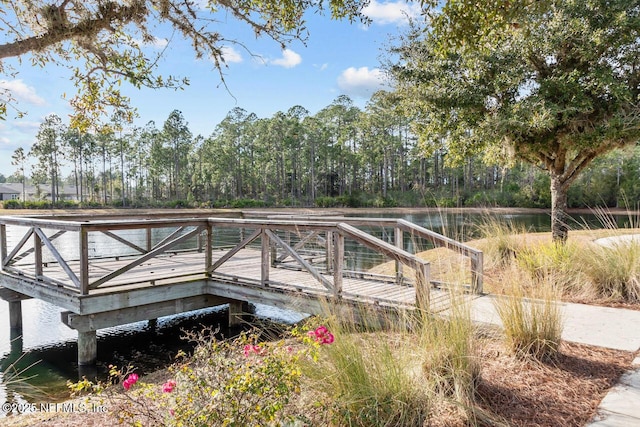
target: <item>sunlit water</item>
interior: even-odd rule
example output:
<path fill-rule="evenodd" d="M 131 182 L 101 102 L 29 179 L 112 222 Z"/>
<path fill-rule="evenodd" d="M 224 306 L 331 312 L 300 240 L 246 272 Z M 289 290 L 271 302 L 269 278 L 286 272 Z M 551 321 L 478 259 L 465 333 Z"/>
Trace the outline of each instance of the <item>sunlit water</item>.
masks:
<path fill-rule="evenodd" d="M 47 403 L 62 400 L 68 396 L 66 380 L 76 381 L 79 376 L 77 361 L 76 332 L 65 326 L 60 320 L 60 312 L 64 310 L 33 298 L 22 302 L 23 320 L 23 337 L 11 339 L 9 328 L 8 303 L 0 299 L 0 402 L 22 403 L 26 402 Z M 134 365 L 141 374 L 169 364 L 180 349 L 188 349 L 188 344 L 180 338 L 185 330 L 199 330 L 204 325 L 217 327 L 228 336 L 226 306 L 157 319 L 157 325 L 150 325 L 145 321 L 98 331 L 98 376 L 104 377 L 108 365 Z M 438 232 L 464 240 L 474 235 L 478 224 L 486 216 L 474 214 L 412 214 L 408 215 L 382 215 L 386 217 L 402 218 Z M 550 227 L 549 215 L 544 214 L 501 215 L 500 218 L 524 226 L 533 231 L 547 231 Z M 257 317 L 270 319 L 276 322 L 292 323 L 304 318 L 302 314 L 257 304 L 255 310 Z M 377 255 L 359 248 L 347 248 L 346 252 L 351 266 L 355 268 L 365 268 L 381 261 Z M 596 228 L 601 226 L 594 215 L 585 215 L 576 219 L 576 223 L 587 223 Z M 92 247 L 105 251 L 111 250 L 107 243 L 113 244 L 107 240 L 93 242 Z M 61 236 L 70 240 L 70 247 L 75 247 L 76 239 L 71 236 Z M 139 245 L 143 245 L 144 237 L 139 235 Z M 163 235 L 154 236 L 155 241 L 162 239 Z M 390 241 L 390 235 L 379 236 Z M 15 371 L 20 379 L 15 381 Z M 618 220 L 623 225 L 624 217 Z"/>

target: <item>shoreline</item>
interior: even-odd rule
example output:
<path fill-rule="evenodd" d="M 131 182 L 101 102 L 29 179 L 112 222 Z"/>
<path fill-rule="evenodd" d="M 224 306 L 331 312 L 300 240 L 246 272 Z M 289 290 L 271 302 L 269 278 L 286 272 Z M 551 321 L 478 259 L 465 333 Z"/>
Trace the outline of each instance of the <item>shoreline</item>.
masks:
<path fill-rule="evenodd" d="M 465 214 L 550 214 L 552 210 L 545 208 L 491 207 L 457 207 L 453 208 L 421 207 L 362 208 L 328 208 L 306 207 L 267 207 L 250 209 L 234 208 L 180 208 L 176 209 L 166 208 L 84 208 L 62 209 L 0 209 L 0 216 L 37 215 L 67 215 L 80 216 L 88 214 L 123 216 L 128 216 L 132 214 L 145 215 L 183 215 L 232 214 L 243 215 L 272 213 L 277 215 L 282 213 L 315 214 L 323 213 L 327 215 L 364 213 L 371 214 L 383 213 L 402 214 L 439 213 Z M 613 215 L 633 215 L 640 216 L 640 210 L 634 210 L 623 208 L 572 208 L 567 210 L 567 214 L 598 214 L 602 212 Z"/>

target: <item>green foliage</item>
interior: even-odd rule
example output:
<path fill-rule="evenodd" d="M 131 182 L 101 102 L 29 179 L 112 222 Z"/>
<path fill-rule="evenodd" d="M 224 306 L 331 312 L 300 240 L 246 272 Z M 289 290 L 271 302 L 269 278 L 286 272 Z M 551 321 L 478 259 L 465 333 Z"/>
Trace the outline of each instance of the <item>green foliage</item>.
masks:
<path fill-rule="evenodd" d="M 283 47 L 295 40 L 303 41 L 308 37 L 304 14 L 308 10 L 319 12 L 327 10 L 332 18 L 369 21 L 360 11 L 367 3 L 354 0 L 332 0 L 328 5 L 320 1 L 307 1 L 297 0 L 284 2 L 251 0 L 231 5 L 223 2 L 212 2 L 201 7 L 192 2 L 176 1 L 152 2 L 141 0 L 128 2 L 112 1 L 52 4 L 43 0 L 31 1 L 13 0 L 6 3 L 1 17 L 6 38 L 0 45 L 0 70 L 9 75 L 17 75 L 20 71 L 2 59 L 31 55 L 31 66 L 56 66 L 67 68 L 78 92 L 70 101 L 75 113 L 72 118 L 72 125 L 83 130 L 99 128 L 100 119 L 114 109 L 131 118 L 133 113 L 129 98 L 121 90 L 121 84 L 127 83 L 134 87 L 179 89 L 189 84 L 188 78 L 157 74 L 157 66 L 168 51 L 157 52 L 147 47 L 153 42 L 179 36 L 190 45 L 196 58 L 210 58 L 222 79 L 225 62 L 223 44 L 233 40 L 219 33 L 214 14 L 229 14 L 252 29 L 256 36 L 267 36 Z M 0 104 L 0 120 L 5 118 L 8 104 L 15 108 L 16 95 L 9 93 Z"/>
<path fill-rule="evenodd" d="M 640 29 L 640 2 L 626 0 L 585 2 L 581 1 L 550 0 L 536 3 L 535 13 L 528 14 L 530 7 L 514 13 L 515 21 L 494 21 L 478 14 L 478 10 L 493 11 L 487 15 L 502 18 L 518 8 L 495 2 L 466 10 L 467 2 L 448 2 L 428 20 L 435 24 L 426 31 L 415 23 L 394 51 L 399 60 L 389 68 L 396 81 L 398 99 L 408 115 L 413 118 L 412 128 L 419 137 L 424 152 L 430 155 L 438 150 L 447 150 L 449 162 L 461 164 L 471 156 L 484 154 L 488 161 L 504 161 L 514 157 L 545 169 L 550 177 L 554 203 L 552 207 L 552 229 L 554 240 L 565 241 L 568 230 L 564 222 L 568 189 L 588 164 L 599 156 L 616 148 L 635 143 L 640 137 L 640 116 L 636 100 L 638 95 L 637 40 Z M 451 29 L 470 24 L 477 26 L 471 32 L 483 36 L 482 43 L 452 43 Z"/>
<path fill-rule="evenodd" d="M 76 394 L 90 391 L 99 393 L 110 405 L 119 422 L 134 425 L 194 426 L 219 425 L 242 427 L 250 425 L 273 426 L 285 425 L 294 418 L 288 405 L 300 392 L 301 372 L 297 363 L 301 357 L 310 357 L 306 348 L 295 350 L 283 341 L 259 343 L 257 335 L 243 334 L 232 341 L 219 341 L 209 335 L 212 331 L 206 330 L 199 333 L 187 333 L 187 338 L 196 342 L 197 346 L 192 356 L 171 368 L 166 382 L 161 385 L 148 384 L 140 380 L 130 367 L 124 371 L 112 366 L 110 370 L 111 382 L 119 386 L 109 387 L 84 380 L 68 386 Z"/>
<path fill-rule="evenodd" d="M 5 209 L 23 209 L 23 203 L 19 200 L 7 200 L 2 202 L 2 207 Z"/>

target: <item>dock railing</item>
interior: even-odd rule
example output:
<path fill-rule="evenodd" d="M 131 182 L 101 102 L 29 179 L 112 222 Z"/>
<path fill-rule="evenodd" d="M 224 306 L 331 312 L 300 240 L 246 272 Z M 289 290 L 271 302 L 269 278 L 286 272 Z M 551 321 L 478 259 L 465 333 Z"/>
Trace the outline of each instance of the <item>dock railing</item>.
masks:
<path fill-rule="evenodd" d="M 421 304 L 428 304 L 429 292 L 429 263 L 397 246 L 369 234 L 350 224 L 338 221 L 306 220 L 277 220 L 214 218 L 150 219 L 102 220 L 98 217 L 75 220 L 62 220 L 8 216 L 0 218 L 0 249 L 1 267 L 4 272 L 30 280 L 43 286 L 57 286 L 82 295 L 89 295 L 92 291 L 147 284 L 153 280 L 140 273 L 135 274 L 137 268 L 153 260 L 163 262 L 162 257 L 174 256 L 181 251 L 199 254 L 196 262 L 177 272 L 162 274 L 163 281 L 208 280 L 215 276 L 230 275 L 221 271 L 224 265 L 243 249 L 259 250 L 260 262 L 259 286 L 269 286 L 272 282 L 270 275 L 274 268 L 294 265 L 309 274 L 325 288 L 327 294 L 337 297 L 342 295 L 344 278 L 354 274 L 366 275 L 367 271 L 354 271 L 347 268 L 345 260 L 345 240 L 367 247 L 401 266 L 415 271 L 416 301 Z M 110 253 L 104 246 L 106 241 L 118 246 L 119 252 Z M 238 272 L 234 280 L 252 283 L 251 278 Z M 318 249 L 324 250 L 323 256 L 319 256 Z M 224 234 L 223 230 L 232 230 L 231 234 Z M 409 284 L 405 279 L 398 283 Z"/>
<path fill-rule="evenodd" d="M 469 291 L 475 294 L 483 293 L 483 252 L 480 250 L 448 237 L 405 220 L 392 218 L 369 218 L 334 216 L 323 218 L 328 221 L 337 221 L 357 227 L 376 228 L 389 231 L 386 233 L 387 240 L 392 241 L 395 246 L 414 254 L 422 247 L 414 243 L 420 239 L 428 241 L 436 248 L 446 248 L 469 259 L 469 274 L 470 278 Z M 318 216 L 298 215 L 269 215 L 266 217 L 272 219 L 305 220 L 317 220 Z M 397 281 L 401 282 L 405 277 L 402 271 L 403 264 L 395 262 L 395 270 Z M 404 243 L 408 241 L 414 242 L 410 249 Z"/>

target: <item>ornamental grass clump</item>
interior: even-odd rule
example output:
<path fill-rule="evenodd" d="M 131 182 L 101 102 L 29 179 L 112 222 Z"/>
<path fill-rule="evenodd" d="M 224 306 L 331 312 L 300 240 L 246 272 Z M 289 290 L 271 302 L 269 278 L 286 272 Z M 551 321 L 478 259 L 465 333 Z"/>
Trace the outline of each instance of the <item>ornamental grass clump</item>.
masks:
<path fill-rule="evenodd" d="M 461 297 L 451 294 L 452 303 L 446 317 L 440 317 L 425 313 L 421 313 L 421 326 L 418 332 L 420 345 L 423 351 L 422 358 L 422 367 L 424 375 L 433 390 L 439 395 L 447 399 L 451 399 L 463 408 L 470 408 L 474 399 L 476 388 L 480 378 L 480 364 L 476 356 L 476 348 L 475 329 L 470 316 L 470 309 Z"/>
<path fill-rule="evenodd" d="M 523 247 L 520 251 L 515 263 L 520 270 L 528 275 L 522 283 L 530 279 L 532 287 L 539 288 L 540 286 L 545 287 L 545 283 L 552 282 L 561 294 L 570 295 L 576 297 L 582 296 L 589 297 L 590 293 L 585 287 L 583 271 L 585 266 L 580 248 L 576 243 L 568 242 L 563 244 L 551 242 L 543 242 Z M 513 278 L 514 271 L 510 271 L 506 276 Z"/>
<path fill-rule="evenodd" d="M 429 417 L 431 403 L 431 391 L 424 386 L 424 378 L 421 373 L 420 362 L 422 351 L 414 336 L 410 336 L 405 329 L 399 330 L 401 322 L 393 319 L 362 319 L 368 316 L 376 316 L 363 310 L 359 313 L 360 327 L 351 322 L 339 322 L 333 316 L 327 325 L 334 335 L 333 344 L 319 348 L 317 362 L 303 364 L 303 371 L 314 394 L 324 396 L 320 400 L 328 402 L 326 406 L 331 412 L 331 421 L 337 425 L 360 426 L 422 426 Z"/>
<path fill-rule="evenodd" d="M 478 232 L 481 237 L 485 239 L 482 245 L 482 249 L 485 254 L 485 263 L 488 268 L 508 266 L 516 257 L 525 244 L 524 235 L 528 232 L 524 226 L 519 226 L 510 221 L 503 222 L 495 218 L 487 217 L 482 223 L 478 225 Z"/>
<path fill-rule="evenodd" d="M 585 281 L 594 292 L 596 297 L 612 300 L 636 303 L 640 301 L 640 242 L 633 240 L 614 241 L 607 246 L 595 244 L 591 244 L 587 250 L 582 254 L 586 279 Z"/>
<path fill-rule="evenodd" d="M 563 326 L 561 307 L 558 303 L 559 299 L 559 293 L 551 278 L 535 286 L 524 286 L 520 284 L 513 284 L 507 295 L 496 298 L 494 304 L 502 322 L 507 346 L 516 357 L 523 358 L 531 357 L 537 360 L 553 359 L 557 355 L 561 341 L 561 337 Z"/>

